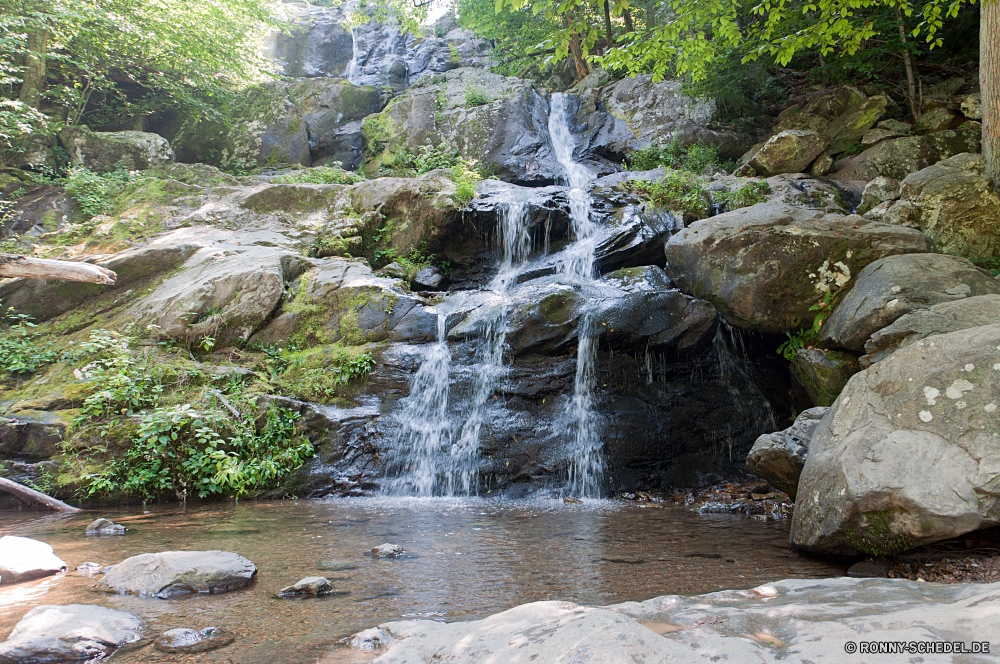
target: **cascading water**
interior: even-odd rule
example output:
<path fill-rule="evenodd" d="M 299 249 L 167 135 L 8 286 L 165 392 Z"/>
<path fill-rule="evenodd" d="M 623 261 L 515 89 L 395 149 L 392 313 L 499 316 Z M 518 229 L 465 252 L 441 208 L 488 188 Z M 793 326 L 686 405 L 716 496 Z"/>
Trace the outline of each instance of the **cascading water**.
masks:
<path fill-rule="evenodd" d="M 564 250 L 558 271 L 571 280 L 584 283 L 593 281 L 598 226 L 592 220 L 592 201 L 586 188 L 596 176 L 592 171 L 572 158 L 576 142 L 570 131 L 569 98 L 566 94 L 552 94 L 548 126 L 556 159 L 565 171 L 570 189 L 569 194 L 571 230 L 576 240 Z M 584 314 L 578 330 L 577 365 L 573 396 L 567 408 L 567 415 L 572 422 L 573 437 L 567 490 L 571 495 L 585 497 L 599 497 L 604 468 L 600 439 L 592 408 L 592 396 L 595 380 L 595 366 L 596 350 L 590 317 Z"/>
<path fill-rule="evenodd" d="M 447 300 L 438 307 L 438 341 L 426 351 L 420 367 L 411 384 L 410 395 L 398 417 L 401 426 L 396 449 L 405 455 L 406 472 L 386 484 L 387 491 L 393 495 L 444 496 L 469 495 L 475 491 L 478 471 L 480 431 L 487 418 L 490 396 L 504 371 L 503 360 L 507 329 L 507 295 L 531 249 L 531 238 L 527 227 L 528 205 L 524 202 L 510 202 L 498 214 L 497 238 L 502 254 L 499 270 L 489 286 L 491 296 L 486 304 L 490 311 L 480 322 L 482 331 L 477 352 L 474 384 L 468 410 L 463 417 L 464 422 L 457 431 L 448 415 L 451 356 L 446 340 L 446 320 L 449 312 Z"/>
<path fill-rule="evenodd" d="M 352 58 L 347 67 L 345 74 L 345 78 L 351 83 L 356 85 L 360 85 L 360 76 L 359 51 L 357 39 L 356 28 L 351 27 L 352 45 Z"/>

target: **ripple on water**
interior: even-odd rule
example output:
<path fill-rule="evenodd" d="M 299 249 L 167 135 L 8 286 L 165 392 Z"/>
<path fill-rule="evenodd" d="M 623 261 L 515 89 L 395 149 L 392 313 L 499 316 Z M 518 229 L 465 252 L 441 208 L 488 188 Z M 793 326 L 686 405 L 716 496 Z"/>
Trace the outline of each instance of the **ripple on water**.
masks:
<path fill-rule="evenodd" d="M 41 604 L 95 603 L 131 612 L 142 618 L 153 636 L 169 629 L 219 627 L 237 635 L 234 644 L 198 657 L 237 664 L 314 662 L 341 638 L 384 621 L 416 616 L 448 621 L 481 617 L 529 601 L 558 599 L 587 604 L 606 604 L 670 594 L 694 594 L 734 587 L 750 587 L 781 578 L 840 576 L 843 567 L 787 551 L 788 522 L 757 522 L 738 515 L 700 515 L 678 505 L 642 507 L 615 501 L 587 500 L 578 505 L 551 499 L 505 500 L 379 497 L 375 498 L 195 504 L 112 509 L 65 516 L 23 511 L 0 513 L 0 533 L 33 537 L 51 544 L 72 571 L 65 575 L 0 589 L 0 628 L 5 636 L 28 609 Z M 260 570 L 251 588 L 227 594 L 170 600 L 108 595 L 91 590 L 96 578 L 74 568 L 91 560 L 108 566 L 132 555 L 158 550 L 229 550 L 250 558 Z M 335 572 L 337 590 L 348 594 L 303 599 L 277 598 L 277 589 L 326 572 Z M 105 516 L 131 529 L 124 537 L 86 538 L 83 529 L 97 516 Z M 116 655 L 118 662 L 171 662 L 188 660 L 149 647 Z M 406 552 L 401 558 L 383 559 L 370 556 L 371 548 L 384 543 L 399 544 Z"/>

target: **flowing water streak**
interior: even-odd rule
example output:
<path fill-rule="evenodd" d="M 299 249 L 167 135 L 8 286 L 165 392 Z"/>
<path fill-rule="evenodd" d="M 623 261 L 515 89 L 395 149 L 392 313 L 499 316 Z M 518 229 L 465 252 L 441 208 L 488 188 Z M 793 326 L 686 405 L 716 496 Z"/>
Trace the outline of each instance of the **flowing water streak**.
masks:
<path fill-rule="evenodd" d="M 553 94 L 548 126 L 556 158 L 565 171 L 570 189 L 569 194 L 571 226 L 575 241 L 564 250 L 559 272 L 575 282 L 593 282 L 598 225 L 592 220 L 592 201 L 586 188 L 596 176 L 591 170 L 572 159 L 576 141 L 570 131 L 569 98 L 566 94 Z M 601 444 L 592 406 L 592 397 L 595 380 L 596 345 L 589 315 L 583 315 L 578 331 L 577 368 L 574 384 L 574 395 L 567 408 L 567 415 L 573 423 L 574 433 L 567 489 L 571 495 L 586 497 L 599 497 L 604 471 L 604 462 L 600 450 Z"/>
<path fill-rule="evenodd" d="M 360 84 L 359 72 L 360 68 L 359 63 L 359 52 L 357 39 L 356 28 L 351 27 L 352 45 L 352 59 L 348 64 L 345 76 L 349 82 L 356 85 Z"/>
<path fill-rule="evenodd" d="M 479 458 L 479 437 L 489 409 L 489 398 L 504 371 L 503 360 L 507 328 L 507 294 L 531 250 L 531 238 L 527 228 L 528 205 L 522 201 L 507 203 L 498 213 L 497 239 L 502 255 L 498 273 L 489 286 L 491 297 L 482 307 L 490 309 L 481 322 L 483 332 L 479 342 L 471 400 L 461 429 L 456 432 L 448 415 L 451 356 L 446 340 L 447 301 L 438 307 L 438 341 L 426 351 L 423 361 L 411 384 L 410 395 L 398 416 L 400 431 L 395 448 L 405 466 L 403 475 L 386 483 L 387 492 L 393 495 L 444 496 L 470 495 L 475 492 Z"/>

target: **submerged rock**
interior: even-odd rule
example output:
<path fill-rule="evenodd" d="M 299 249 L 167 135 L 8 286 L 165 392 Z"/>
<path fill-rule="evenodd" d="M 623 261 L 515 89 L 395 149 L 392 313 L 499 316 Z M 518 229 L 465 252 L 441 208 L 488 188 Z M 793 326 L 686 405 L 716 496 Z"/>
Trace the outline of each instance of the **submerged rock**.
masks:
<path fill-rule="evenodd" d="M 856 643 L 861 633 L 866 641 L 938 641 L 942 632 L 969 645 L 1000 628 L 999 617 L 980 608 L 1000 591 L 1000 584 L 936 585 L 897 580 L 837 578 L 818 580 L 795 579 L 775 582 L 749 590 L 731 590 L 696 596 L 669 596 L 602 607 L 585 607 L 568 602 L 550 601 L 525 604 L 477 621 L 443 623 L 426 620 L 389 622 L 355 635 L 350 644 L 356 648 L 379 651 L 378 664 L 430 661 L 458 664 L 553 662 L 567 661 L 567 654 L 589 664 L 616 664 L 627 661 L 697 664 L 712 659 L 732 662 L 843 661 L 844 643 Z"/>
<path fill-rule="evenodd" d="M 242 588 L 250 584 L 257 572 L 256 566 L 249 560 L 235 553 L 220 551 L 166 551 L 168 552 L 142 554 L 128 558 L 113 566 L 95 587 L 99 591 L 154 597 L 165 599 L 192 593 L 223 593 Z"/>
<path fill-rule="evenodd" d="M 811 325 L 815 313 L 809 308 L 820 302 L 824 295 L 849 284 L 866 265 L 885 256 L 927 251 L 927 241 L 918 230 L 874 222 L 854 215 L 828 214 L 819 211 L 769 201 L 693 223 L 669 238 L 665 249 L 667 274 L 684 293 L 710 301 L 732 325 L 757 331 L 778 333 Z"/>
<path fill-rule="evenodd" d="M 782 431 L 763 435 L 758 438 L 746 459 L 747 471 L 768 481 L 770 484 L 794 498 L 796 494 L 799 478 L 809 450 L 810 440 L 814 430 L 829 409 L 825 407 L 814 407 L 800 413 L 791 427 Z"/>
<path fill-rule="evenodd" d="M 921 339 L 854 376 L 812 435 L 808 456 L 800 479 L 790 542 L 801 549 L 826 553 L 882 555 L 962 535 L 978 528 L 997 525 L 1000 493 L 994 469 L 1000 464 L 1000 448 L 997 444 L 1000 415 L 1000 323 Z"/>
<path fill-rule="evenodd" d="M 0 540 L 0 584 L 6 585 L 18 583 L 48 576 L 64 571 L 67 567 L 66 563 L 54 554 L 52 547 L 46 543 L 28 538 L 13 536 L 3 536 Z"/>
<path fill-rule="evenodd" d="M 89 536 L 95 535 L 99 536 L 108 535 L 118 535 L 123 534 L 127 531 L 125 527 L 114 523 L 110 520 L 105 518 L 99 518 L 86 527 L 85 534 Z"/>
<path fill-rule="evenodd" d="M 0 662 L 9 663 L 67 662 L 94 662 L 103 660 L 114 653 L 120 646 L 137 641 L 141 638 L 142 621 L 130 613 L 95 605 L 72 604 L 64 606 L 42 605 L 31 609 L 17 624 L 6 641 L 0 644 Z"/>
<path fill-rule="evenodd" d="M 159 636 L 154 642 L 154 647 L 162 652 L 171 653 L 181 653 L 188 654 L 205 652 L 223 647 L 235 642 L 235 635 L 215 627 L 208 627 L 200 630 L 196 630 L 188 628 L 179 628 L 168 630 Z"/>
<path fill-rule="evenodd" d="M 404 549 L 397 545 L 386 543 L 371 549 L 371 555 L 377 557 L 398 557 L 404 554 Z"/>
<path fill-rule="evenodd" d="M 859 274 L 856 283 L 837 305 L 821 328 L 820 341 L 825 344 L 858 352 L 863 351 L 866 342 L 873 334 L 905 314 L 937 304 L 957 301 L 969 297 L 990 294 L 1000 294 L 1000 283 L 988 272 L 975 266 L 967 259 L 937 254 L 918 253 L 884 258 L 870 264 Z"/>

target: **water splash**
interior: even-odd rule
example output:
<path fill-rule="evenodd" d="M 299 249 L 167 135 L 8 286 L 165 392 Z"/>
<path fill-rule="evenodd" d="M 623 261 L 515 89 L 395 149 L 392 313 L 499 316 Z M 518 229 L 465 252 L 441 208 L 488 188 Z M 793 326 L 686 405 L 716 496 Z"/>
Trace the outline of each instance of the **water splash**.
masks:
<path fill-rule="evenodd" d="M 592 218 L 592 199 L 586 189 L 595 176 L 591 170 L 573 159 L 576 141 L 570 130 L 569 96 L 564 94 L 553 94 L 548 126 L 556 159 L 564 169 L 570 189 L 569 194 L 571 226 L 575 241 L 563 251 L 558 271 L 570 279 L 579 282 L 593 282 L 598 227 Z M 604 472 L 604 463 L 601 451 L 602 443 L 593 411 L 592 397 L 596 376 L 595 372 L 596 346 L 589 316 L 584 315 L 578 329 L 577 364 L 573 396 L 567 407 L 567 414 L 572 423 L 571 459 L 566 490 L 573 496 L 599 498 Z"/>

